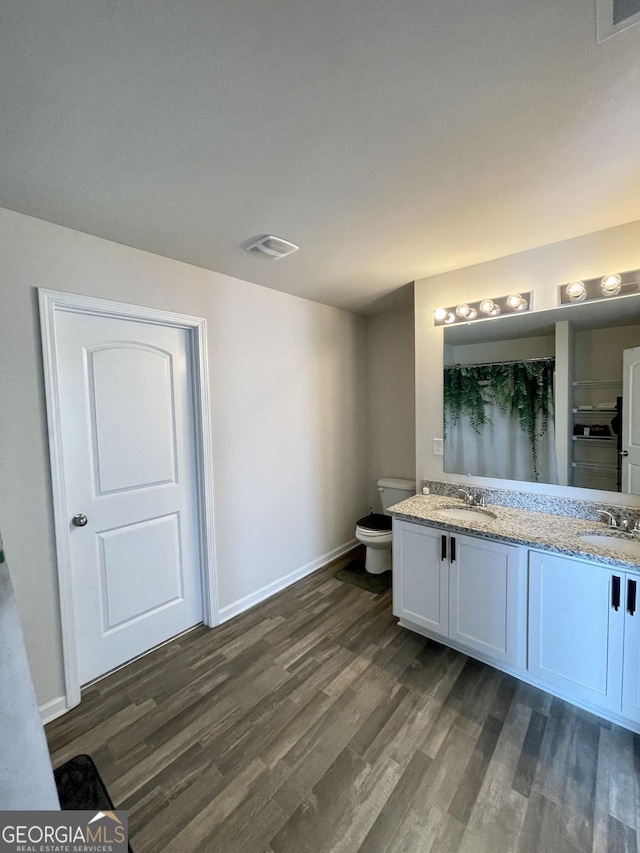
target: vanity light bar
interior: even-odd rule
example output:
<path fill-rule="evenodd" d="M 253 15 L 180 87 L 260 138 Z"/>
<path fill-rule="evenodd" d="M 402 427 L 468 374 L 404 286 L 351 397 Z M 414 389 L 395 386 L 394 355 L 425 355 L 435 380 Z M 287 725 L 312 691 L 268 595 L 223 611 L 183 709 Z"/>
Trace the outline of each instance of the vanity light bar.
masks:
<path fill-rule="evenodd" d="M 620 296 L 627 296 L 640 293 L 640 270 L 634 270 L 621 273 L 613 272 L 601 277 L 585 280 L 577 280 L 559 286 L 560 305 L 582 303 L 580 302 L 608 299 Z"/>
<path fill-rule="evenodd" d="M 512 293 L 508 296 L 488 298 L 468 303 L 464 302 L 452 307 L 436 309 L 434 313 L 434 324 L 438 326 L 459 323 L 468 323 L 475 320 L 486 319 L 502 315 L 509 315 L 526 312 L 532 310 L 533 291 L 522 293 Z"/>

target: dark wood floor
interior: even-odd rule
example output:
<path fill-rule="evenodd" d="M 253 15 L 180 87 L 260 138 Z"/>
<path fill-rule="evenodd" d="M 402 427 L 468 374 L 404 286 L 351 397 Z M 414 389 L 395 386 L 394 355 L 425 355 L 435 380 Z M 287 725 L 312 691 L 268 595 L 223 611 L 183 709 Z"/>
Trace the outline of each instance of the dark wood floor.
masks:
<path fill-rule="evenodd" d="M 398 627 L 392 615 L 390 593 L 376 596 L 333 579 L 338 564 L 320 571 L 250 611 L 211 631 L 200 627 L 101 681 L 84 692 L 81 705 L 46 728 L 55 767 L 81 751 L 91 753 L 118 807 L 128 809 L 134 853 L 235 853 L 350 853 L 428 853 L 576 853 L 629 853 L 636 850 L 640 798 L 640 738 L 455 652 Z"/>

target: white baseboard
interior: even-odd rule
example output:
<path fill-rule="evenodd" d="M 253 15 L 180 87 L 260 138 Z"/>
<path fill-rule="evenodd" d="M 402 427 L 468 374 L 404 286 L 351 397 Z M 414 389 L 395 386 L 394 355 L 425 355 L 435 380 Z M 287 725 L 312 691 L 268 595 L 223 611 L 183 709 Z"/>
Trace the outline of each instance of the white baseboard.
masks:
<path fill-rule="evenodd" d="M 232 603 L 218 610 L 220 623 L 227 621 L 254 606 L 341 556 L 347 553 L 358 545 L 358 541 L 354 538 L 348 542 L 330 551 L 291 573 Z"/>
<path fill-rule="evenodd" d="M 68 708 L 65 696 L 61 696 L 42 704 L 39 708 L 40 715 L 43 725 L 53 721 L 68 711 Z"/>

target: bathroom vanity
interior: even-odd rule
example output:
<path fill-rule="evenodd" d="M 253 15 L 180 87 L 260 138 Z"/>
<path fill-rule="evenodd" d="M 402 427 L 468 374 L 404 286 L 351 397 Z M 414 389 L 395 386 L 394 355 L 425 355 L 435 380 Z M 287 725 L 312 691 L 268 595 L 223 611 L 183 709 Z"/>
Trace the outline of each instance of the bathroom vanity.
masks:
<path fill-rule="evenodd" d="M 418 495 L 392 507 L 394 552 L 393 603 L 400 625 L 456 649 L 634 731 L 640 732 L 640 616 L 637 589 L 640 578 L 640 535 L 609 530 L 603 522 L 500 506 L 474 509 L 451 497 Z"/>

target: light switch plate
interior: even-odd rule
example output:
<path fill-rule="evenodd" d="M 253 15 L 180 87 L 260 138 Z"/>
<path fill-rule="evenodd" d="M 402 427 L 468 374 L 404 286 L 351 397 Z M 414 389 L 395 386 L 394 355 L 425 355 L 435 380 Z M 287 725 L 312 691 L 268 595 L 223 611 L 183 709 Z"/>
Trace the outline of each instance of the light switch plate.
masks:
<path fill-rule="evenodd" d="M 444 450 L 444 440 L 441 438 L 433 438 L 433 456 L 443 456 Z"/>

